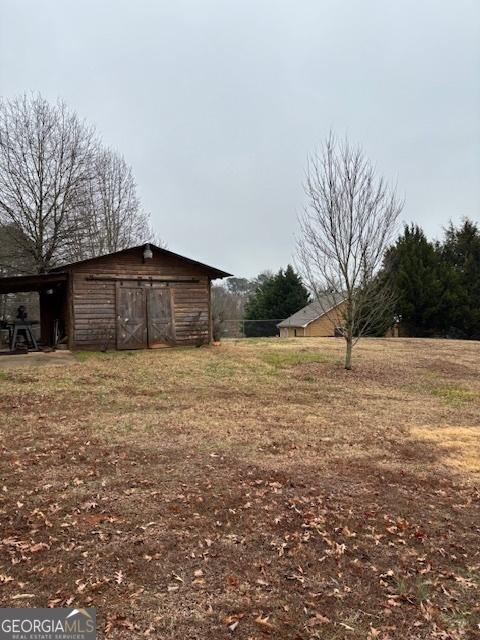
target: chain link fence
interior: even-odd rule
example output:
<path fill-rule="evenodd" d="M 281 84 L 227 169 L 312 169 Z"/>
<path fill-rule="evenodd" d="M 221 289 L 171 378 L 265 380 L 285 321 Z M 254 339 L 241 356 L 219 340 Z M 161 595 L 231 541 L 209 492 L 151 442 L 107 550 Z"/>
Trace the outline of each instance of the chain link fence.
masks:
<path fill-rule="evenodd" d="M 279 335 L 279 331 L 277 325 L 284 319 L 260 319 L 256 320 L 234 319 L 222 320 L 221 336 L 225 338 L 265 337 Z"/>

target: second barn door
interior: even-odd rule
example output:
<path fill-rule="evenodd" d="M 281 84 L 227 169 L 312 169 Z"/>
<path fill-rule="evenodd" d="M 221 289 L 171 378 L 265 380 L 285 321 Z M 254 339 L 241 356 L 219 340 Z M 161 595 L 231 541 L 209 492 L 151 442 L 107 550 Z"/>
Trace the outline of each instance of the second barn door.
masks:
<path fill-rule="evenodd" d="M 172 290 L 168 287 L 146 288 L 147 318 L 147 324 L 148 346 L 152 348 L 175 344 L 175 330 L 172 311 L 173 307 L 172 300 Z"/>
<path fill-rule="evenodd" d="M 145 289 L 138 287 L 129 287 L 117 286 L 116 305 L 117 303 L 117 349 L 141 349 L 147 347 L 146 303 L 145 298 Z"/>

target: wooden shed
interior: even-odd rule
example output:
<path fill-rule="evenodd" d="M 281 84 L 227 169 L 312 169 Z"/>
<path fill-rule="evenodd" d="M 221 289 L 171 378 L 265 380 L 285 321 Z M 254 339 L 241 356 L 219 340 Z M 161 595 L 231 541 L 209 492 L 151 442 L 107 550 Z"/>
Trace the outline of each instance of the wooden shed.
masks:
<path fill-rule="evenodd" d="M 40 295 L 40 318 L 42 342 L 51 346 L 62 340 L 72 349 L 136 349 L 207 343 L 212 339 L 211 284 L 212 279 L 227 277 L 231 274 L 151 244 L 145 244 L 98 257 L 61 266 L 43 274 L 31 276 L 19 276 L 0 279 L 0 293 L 23 291 L 38 291 Z"/>

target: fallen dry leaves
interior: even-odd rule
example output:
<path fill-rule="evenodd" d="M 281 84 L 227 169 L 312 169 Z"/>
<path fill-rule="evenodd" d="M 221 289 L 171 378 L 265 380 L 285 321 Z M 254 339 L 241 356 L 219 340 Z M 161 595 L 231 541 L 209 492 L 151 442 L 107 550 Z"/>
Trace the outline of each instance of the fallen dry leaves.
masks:
<path fill-rule="evenodd" d="M 352 383 L 334 363 L 272 367 L 261 358 L 262 343 L 129 356 L 94 356 L 70 370 L 39 370 L 31 378 L 12 373 L 1 389 L 2 431 L 0 466 L 0 601 L 3 606 L 96 606 L 100 638 L 224 638 L 292 640 L 366 638 L 385 640 L 467 640 L 480 637 L 479 491 L 472 476 L 455 474 L 445 463 L 443 449 L 411 440 L 408 427 L 422 401 L 435 422 L 474 422 L 476 402 L 453 408 L 431 395 L 424 374 L 437 344 L 442 362 L 442 384 L 450 383 L 444 354 L 455 353 L 455 344 L 399 341 L 387 365 L 377 362 L 378 343 L 363 348 L 364 369 Z M 474 346 L 459 343 L 452 379 L 473 388 Z M 267 344 L 266 350 L 312 349 L 310 341 Z M 411 397 L 412 406 L 401 411 L 396 395 Z M 391 369 L 408 372 L 401 390 Z M 153 366 L 159 356 L 172 368 Z M 337 348 L 326 342 L 326 354 Z"/>

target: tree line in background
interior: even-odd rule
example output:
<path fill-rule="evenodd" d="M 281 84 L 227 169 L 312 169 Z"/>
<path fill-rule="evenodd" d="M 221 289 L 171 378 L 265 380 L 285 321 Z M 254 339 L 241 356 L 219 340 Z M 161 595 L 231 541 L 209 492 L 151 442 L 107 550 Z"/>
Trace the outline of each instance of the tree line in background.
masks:
<path fill-rule="evenodd" d="M 108 253 L 153 239 L 149 216 L 140 204 L 132 171 L 122 156 L 116 152 L 103 146 L 93 128 L 83 121 L 62 102 L 51 104 L 39 95 L 0 101 L 0 275 L 28 273 L 42 273 L 59 264 Z"/>
<path fill-rule="evenodd" d="M 457 226 L 450 223 L 441 241 L 429 241 L 419 225 L 406 225 L 401 234 L 385 253 L 382 266 L 374 282 L 388 283 L 391 293 L 389 300 L 370 328 L 370 335 L 382 336 L 395 321 L 399 321 L 405 335 L 421 337 L 445 337 L 471 339 L 480 339 L 480 230 L 477 224 L 466 218 Z M 276 273 L 264 272 L 254 279 L 232 278 L 213 288 L 213 303 L 216 335 L 277 336 L 277 323 L 296 312 L 315 298 L 314 292 L 310 293 L 292 266 Z"/>
<path fill-rule="evenodd" d="M 393 315 L 398 318 L 407 335 L 422 337 L 445 337 L 471 339 L 480 339 L 480 231 L 478 225 L 469 219 L 465 219 L 457 227 L 452 223 L 445 229 L 442 241 L 429 241 L 421 228 L 414 224 L 406 226 L 394 245 L 386 252 L 381 277 L 389 279 L 395 292 Z"/>

